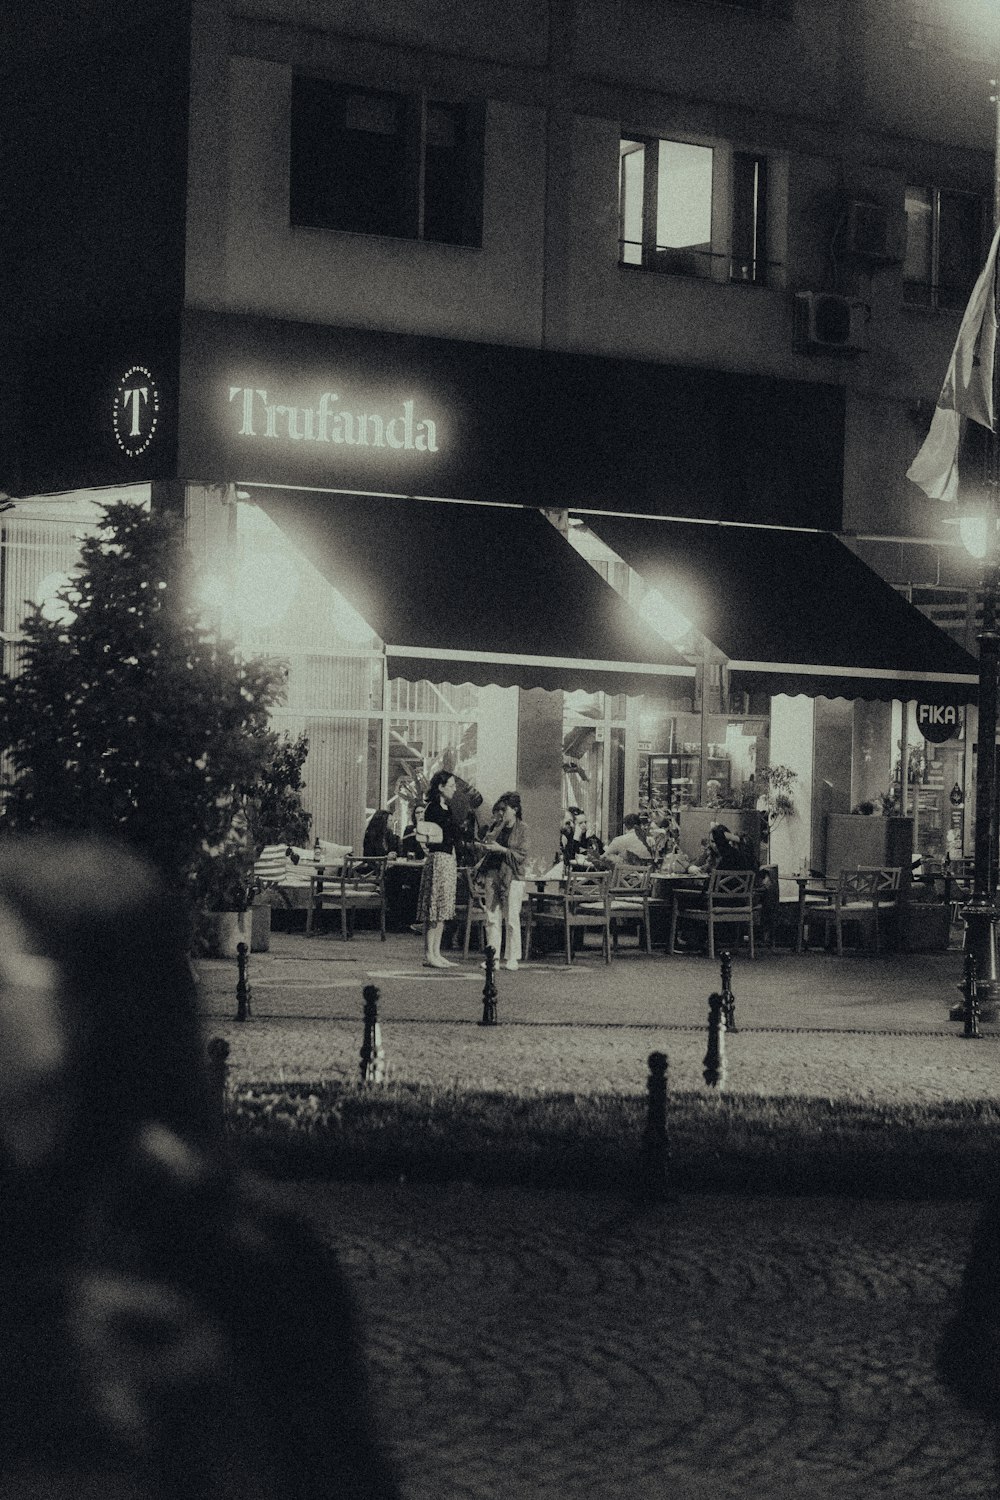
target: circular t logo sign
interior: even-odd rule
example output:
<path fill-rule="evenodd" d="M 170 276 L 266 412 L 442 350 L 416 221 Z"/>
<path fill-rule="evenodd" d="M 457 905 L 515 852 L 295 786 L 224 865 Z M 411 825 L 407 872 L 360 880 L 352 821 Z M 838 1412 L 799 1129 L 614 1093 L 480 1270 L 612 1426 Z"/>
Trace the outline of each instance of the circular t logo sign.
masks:
<path fill-rule="evenodd" d="M 957 735 L 960 725 L 960 710 L 954 705 L 936 705 L 918 702 L 916 709 L 917 726 L 924 739 L 932 743 L 943 743 Z"/>
<path fill-rule="evenodd" d="M 145 366 L 135 365 L 128 370 L 118 383 L 114 397 L 113 426 L 116 440 L 121 450 L 130 458 L 136 458 L 149 447 L 157 428 L 159 411 L 159 392 L 151 372 Z"/>

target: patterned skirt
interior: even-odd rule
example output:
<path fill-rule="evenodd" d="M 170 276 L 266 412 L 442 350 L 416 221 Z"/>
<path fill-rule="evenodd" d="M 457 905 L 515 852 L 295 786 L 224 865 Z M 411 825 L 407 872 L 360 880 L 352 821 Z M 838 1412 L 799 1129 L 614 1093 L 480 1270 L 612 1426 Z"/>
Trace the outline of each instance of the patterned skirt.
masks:
<path fill-rule="evenodd" d="M 451 920 L 455 913 L 457 878 L 457 861 L 454 853 L 429 852 L 424 862 L 417 906 L 417 919 L 421 922 L 435 922 Z"/>

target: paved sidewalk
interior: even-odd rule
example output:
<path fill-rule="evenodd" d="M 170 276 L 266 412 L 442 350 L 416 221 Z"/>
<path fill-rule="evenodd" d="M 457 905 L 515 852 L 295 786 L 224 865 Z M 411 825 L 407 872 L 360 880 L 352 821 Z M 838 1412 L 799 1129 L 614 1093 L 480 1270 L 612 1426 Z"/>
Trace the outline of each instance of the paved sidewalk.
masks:
<path fill-rule="evenodd" d="M 936 1384 L 934 1348 L 964 1261 L 976 1204 L 705 1197 L 644 1209 L 614 1195 L 481 1189 L 460 1183 L 449 1186 L 298 1184 L 282 1190 L 337 1250 L 358 1296 L 383 1432 L 399 1462 L 405 1500 L 866 1500 L 964 1500 L 997 1494 L 992 1434 Z M 644 1090 L 649 1050 L 668 1051 L 672 1089 L 700 1089 L 708 994 L 719 985 L 718 967 L 705 959 L 624 952 L 608 969 L 594 957 L 567 968 L 552 961 L 498 974 L 500 1026 L 481 1027 L 483 975 L 474 961 L 442 974 L 421 968 L 418 938 L 275 936 L 271 953 L 251 959 L 252 1022 L 236 1024 L 235 964 L 200 964 L 206 1028 L 230 1040 L 234 1078 L 357 1078 L 363 985 L 376 983 L 391 1077 L 512 1089 Z M 779 952 L 733 964 L 739 1032 L 728 1039 L 729 1091 L 898 1099 L 995 1098 L 1000 1087 L 1000 1031 L 970 1042 L 947 1016 L 961 975 L 961 954 L 837 958 Z"/>
<path fill-rule="evenodd" d="M 677 1091 L 701 1090 L 708 995 L 720 987 L 720 966 L 706 958 L 647 956 L 630 946 L 608 967 L 595 954 L 568 968 L 559 961 L 523 964 L 517 973 L 497 971 L 499 1027 L 481 1027 L 484 977 L 477 957 L 446 971 L 423 969 L 416 935 L 391 935 L 384 945 L 368 933 L 344 943 L 338 938 L 275 934 L 271 952 L 251 958 L 252 1024 L 236 1025 L 235 963 L 201 963 L 206 1025 L 231 1043 L 232 1079 L 355 1079 L 362 1036 L 363 987 L 375 983 L 389 1076 L 395 1080 L 516 1090 L 644 1092 L 648 1052 L 661 1049 L 670 1057 L 670 1088 Z M 995 1097 L 1000 1089 L 1000 1027 L 985 1027 L 981 1042 L 965 1041 L 961 1023 L 948 1020 L 948 1008 L 960 998 L 961 953 L 864 957 L 782 952 L 734 960 L 732 981 L 739 1032 L 728 1038 L 728 1092 L 906 1100 Z"/>

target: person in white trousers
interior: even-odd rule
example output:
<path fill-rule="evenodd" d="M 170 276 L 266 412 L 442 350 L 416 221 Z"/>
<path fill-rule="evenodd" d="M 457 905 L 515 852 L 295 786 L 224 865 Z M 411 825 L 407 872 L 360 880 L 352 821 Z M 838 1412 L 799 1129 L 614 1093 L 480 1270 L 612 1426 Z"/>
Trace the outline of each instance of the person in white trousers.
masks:
<path fill-rule="evenodd" d="M 496 960 L 499 964 L 503 936 L 506 931 L 506 957 L 503 966 L 509 970 L 518 970 L 521 956 L 521 938 L 520 917 L 525 888 L 524 879 L 528 848 L 527 832 L 522 817 L 521 798 L 515 790 L 504 794 L 494 806 L 494 821 L 486 837 L 475 846 L 481 857 L 479 871 L 484 883 L 484 903 L 486 911 L 485 943 L 493 948 Z"/>

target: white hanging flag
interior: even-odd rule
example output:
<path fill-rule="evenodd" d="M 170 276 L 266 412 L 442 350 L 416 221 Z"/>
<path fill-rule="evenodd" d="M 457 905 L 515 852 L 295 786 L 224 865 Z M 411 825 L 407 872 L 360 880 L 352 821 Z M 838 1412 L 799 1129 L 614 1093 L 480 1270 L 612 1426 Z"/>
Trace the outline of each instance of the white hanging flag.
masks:
<path fill-rule="evenodd" d="M 998 226 L 983 270 L 976 283 L 965 311 L 928 434 L 906 475 L 920 486 L 930 498 L 951 501 L 957 497 L 958 485 L 957 461 L 962 417 L 967 417 L 994 431 L 993 375 L 997 332 L 996 292 L 995 287 L 1000 230 Z"/>

